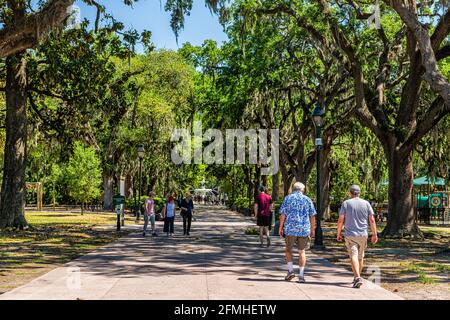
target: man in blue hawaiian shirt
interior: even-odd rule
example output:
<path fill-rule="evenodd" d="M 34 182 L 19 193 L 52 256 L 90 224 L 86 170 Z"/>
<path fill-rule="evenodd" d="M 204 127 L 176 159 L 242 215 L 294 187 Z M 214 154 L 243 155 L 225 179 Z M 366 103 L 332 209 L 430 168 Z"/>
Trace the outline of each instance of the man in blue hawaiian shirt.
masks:
<path fill-rule="evenodd" d="M 285 237 L 286 245 L 285 255 L 288 266 L 288 272 L 285 278 L 286 282 L 292 280 L 295 276 L 293 266 L 293 260 L 292 247 L 295 243 L 299 251 L 299 283 L 305 283 L 304 270 L 306 262 L 306 257 L 305 250 L 314 236 L 315 218 L 316 212 L 313 204 L 310 198 L 304 195 L 305 185 L 299 182 L 296 182 L 293 187 L 293 192 L 285 198 L 280 208 L 280 218 L 279 233 L 280 237 Z"/>

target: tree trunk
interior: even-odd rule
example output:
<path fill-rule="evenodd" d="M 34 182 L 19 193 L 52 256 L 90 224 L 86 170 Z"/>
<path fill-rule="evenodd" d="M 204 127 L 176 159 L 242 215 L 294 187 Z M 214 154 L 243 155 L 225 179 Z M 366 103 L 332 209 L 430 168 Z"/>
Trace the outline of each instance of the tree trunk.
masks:
<path fill-rule="evenodd" d="M 276 174 L 272 175 L 272 197 L 273 201 L 277 201 L 279 197 L 280 178 L 280 172 L 279 170 Z"/>
<path fill-rule="evenodd" d="M 251 180 L 252 168 L 248 166 L 245 166 L 244 169 L 245 178 L 245 182 L 247 187 L 247 197 L 249 200 L 249 205 L 250 207 L 253 202 L 252 196 L 253 190 L 253 188 Z"/>
<path fill-rule="evenodd" d="M 401 238 L 407 237 L 424 238 L 416 223 L 414 213 L 413 190 L 413 169 L 412 152 L 404 153 L 400 152 L 394 148 L 388 151 L 386 147 L 389 172 L 389 192 L 388 219 L 387 224 L 382 233 L 383 237 Z"/>
<path fill-rule="evenodd" d="M 331 176 L 329 156 L 331 149 L 330 147 L 322 149 L 321 164 L 321 184 L 322 188 L 321 201 L 320 207 L 322 212 L 322 217 L 326 220 L 330 218 L 331 211 L 330 208 L 330 184 Z"/>
<path fill-rule="evenodd" d="M 0 211 L 0 228 L 12 227 L 22 229 L 26 227 L 27 223 L 24 216 L 26 187 L 25 175 L 26 161 L 27 127 L 27 114 L 26 110 L 27 100 L 27 85 L 25 53 L 21 52 L 6 59 L 7 70 L 6 87 L 6 140 L 4 158 L 3 178 Z"/>
<path fill-rule="evenodd" d="M 113 172 L 109 170 L 105 170 L 103 176 L 103 186 L 104 190 L 103 201 L 103 209 L 106 210 L 113 210 L 113 181 L 114 179 Z"/>
<path fill-rule="evenodd" d="M 283 189 L 284 197 L 288 195 L 292 185 L 294 178 L 294 176 L 290 175 L 286 172 L 287 173 L 283 172 L 282 175 L 283 185 Z"/>
<path fill-rule="evenodd" d="M 131 175 L 129 174 L 127 174 L 125 180 L 125 195 L 127 199 L 133 198 L 133 180 Z"/>
<path fill-rule="evenodd" d="M 254 201 L 257 197 L 259 193 L 258 191 L 261 184 L 261 169 L 259 165 L 256 165 L 255 168 L 255 172 L 253 186 L 253 198 L 251 202 L 252 203 L 254 203 Z"/>
<path fill-rule="evenodd" d="M 157 176 L 156 175 L 152 175 L 154 176 L 151 176 L 149 185 L 150 187 L 150 191 L 154 192 L 155 190 L 155 188 L 157 180 Z"/>

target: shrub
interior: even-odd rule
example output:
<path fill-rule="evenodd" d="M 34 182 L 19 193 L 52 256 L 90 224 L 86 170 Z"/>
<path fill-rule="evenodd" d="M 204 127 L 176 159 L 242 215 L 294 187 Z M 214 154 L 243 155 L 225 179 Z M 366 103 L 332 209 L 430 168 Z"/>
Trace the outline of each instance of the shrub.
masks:
<path fill-rule="evenodd" d="M 259 234 L 258 230 L 254 227 L 250 227 L 246 229 L 245 232 L 246 235 L 257 235 Z"/>
<path fill-rule="evenodd" d="M 239 197 L 235 199 L 234 204 L 235 205 L 239 208 L 244 208 L 249 209 L 249 198 L 245 197 Z"/>

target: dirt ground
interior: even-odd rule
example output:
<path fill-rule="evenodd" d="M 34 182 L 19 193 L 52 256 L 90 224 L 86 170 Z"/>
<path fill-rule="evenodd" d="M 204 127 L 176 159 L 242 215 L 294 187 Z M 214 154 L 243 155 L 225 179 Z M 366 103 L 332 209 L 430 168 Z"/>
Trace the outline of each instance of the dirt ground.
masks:
<path fill-rule="evenodd" d="M 122 235 L 128 233 L 125 231 L 117 232 L 109 230 L 98 230 L 97 225 L 112 224 L 116 216 L 101 214 L 85 214 L 55 213 L 31 213 L 26 217 L 31 224 L 30 229 L 19 231 L 5 230 L 0 231 L 0 294 L 27 283 L 36 278 L 54 269 L 97 248 L 113 241 Z"/>
<path fill-rule="evenodd" d="M 370 244 L 367 249 L 365 259 L 364 277 L 377 281 L 383 287 L 397 294 L 406 299 L 431 300 L 450 300 L 450 227 L 434 227 L 421 226 L 426 240 L 382 239 L 374 246 Z M 343 243 L 335 241 L 336 223 L 325 223 L 324 230 L 324 239 L 326 250 L 319 253 L 335 264 L 344 266 L 351 272 L 350 262 Z"/>

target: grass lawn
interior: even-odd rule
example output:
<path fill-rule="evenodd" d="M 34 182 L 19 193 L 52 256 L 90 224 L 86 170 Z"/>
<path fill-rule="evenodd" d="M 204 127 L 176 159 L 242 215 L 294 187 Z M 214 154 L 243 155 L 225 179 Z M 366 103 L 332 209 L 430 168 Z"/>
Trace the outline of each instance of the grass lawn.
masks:
<path fill-rule="evenodd" d="M 113 241 L 128 232 L 124 231 L 117 232 L 113 229 L 101 229 L 95 227 L 102 225 L 116 225 L 116 214 L 86 213 L 82 215 L 78 213 L 56 212 L 30 212 L 26 212 L 26 219 L 30 225 L 29 229 L 21 231 L 10 231 L 6 230 L 0 231 L 0 294 L 26 283 L 38 276 L 47 272 L 52 269 L 83 255 L 96 248 Z M 127 217 L 125 224 L 133 222 L 132 218 Z"/>
<path fill-rule="evenodd" d="M 382 239 L 374 246 L 369 244 L 366 251 L 365 266 L 371 269 L 377 268 L 381 269 L 381 286 L 407 299 L 443 299 L 450 300 L 450 227 L 420 226 L 426 240 Z M 335 240 L 336 230 L 336 223 L 324 223 L 324 240 L 327 250 L 321 254 L 335 264 L 343 265 L 351 272 L 349 260 L 343 243 L 339 243 Z M 365 278 L 370 276 L 365 270 Z M 383 226 L 379 226 L 379 231 L 382 232 Z"/>

